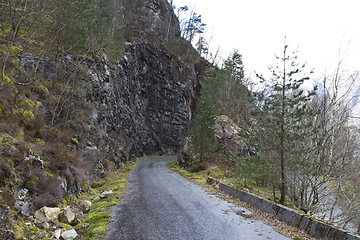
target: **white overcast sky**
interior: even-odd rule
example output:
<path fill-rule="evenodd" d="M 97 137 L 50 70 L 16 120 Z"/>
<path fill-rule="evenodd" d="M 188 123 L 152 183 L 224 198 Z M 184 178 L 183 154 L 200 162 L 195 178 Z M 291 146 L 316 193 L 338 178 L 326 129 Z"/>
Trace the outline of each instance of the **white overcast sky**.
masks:
<path fill-rule="evenodd" d="M 346 68 L 350 70 L 360 70 L 360 0 L 221 0 L 174 0 L 175 6 L 182 6 L 186 5 L 202 16 L 203 22 L 208 25 L 207 34 L 212 35 L 210 46 L 214 52 L 219 47 L 221 48 L 222 56 L 226 57 L 233 49 L 238 49 L 242 55 L 247 75 L 255 71 L 262 73 L 267 70 L 267 66 L 274 64 L 275 54 L 280 55 L 286 35 L 287 41 L 292 50 L 298 48 L 300 63 L 307 62 L 309 67 L 314 68 L 318 76 L 322 75 L 325 71 L 332 72 L 339 58 L 339 52 L 341 48 L 341 56 L 345 56 Z"/>

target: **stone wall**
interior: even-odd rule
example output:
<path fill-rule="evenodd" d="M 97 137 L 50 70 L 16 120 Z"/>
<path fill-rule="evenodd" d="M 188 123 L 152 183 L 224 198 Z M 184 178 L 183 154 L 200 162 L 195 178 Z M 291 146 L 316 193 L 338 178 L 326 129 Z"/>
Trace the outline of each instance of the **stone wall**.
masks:
<path fill-rule="evenodd" d="M 359 240 L 360 238 L 359 236 L 350 233 L 342 229 L 337 228 L 322 221 L 314 218 L 308 215 L 297 212 L 294 210 L 282 205 L 277 204 L 253 194 L 242 191 L 226 185 L 214 179 L 208 178 L 207 183 L 211 185 L 215 184 L 219 184 L 219 189 L 225 192 L 231 196 L 235 198 L 245 202 L 253 206 L 258 209 L 274 216 L 288 224 L 304 230 L 309 234 L 317 238 L 320 238 L 324 240 Z"/>

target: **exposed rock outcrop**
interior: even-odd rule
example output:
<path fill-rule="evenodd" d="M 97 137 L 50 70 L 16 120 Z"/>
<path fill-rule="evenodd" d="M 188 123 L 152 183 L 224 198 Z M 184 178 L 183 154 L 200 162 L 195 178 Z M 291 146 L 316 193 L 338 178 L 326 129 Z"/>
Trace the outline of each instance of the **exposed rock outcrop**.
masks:
<path fill-rule="evenodd" d="M 229 153 L 233 155 L 240 156 L 253 155 L 256 153 L 256 149 L 249 143 L 249 139 L 251 134 L 248 129 L 244 129 L 235 124 L 229 117 L 223 115 L 217 117 L 215 127 L 214 125 L 215 131 L 215 136 L 216 138 L 222 153 Z"/>
<path fill-rule="evenodd" d="M 110 159 L 119 167 L 121 163 L 137 157 L 161 152 L 170 153 L 175 153 L 183 146 L 189 123 L 199 95 L 202 80 L 209 67 L 208 62 L 197 55 L 191 45 L 180 37 L 180 30 L 179 23 L 169 3 L 165 0 L 123 1 L 122 3 L 112 1 L 108 2 L 114 10 L 114 21 L 122 21 L 128 34 L 137 33 L 125 44 L 123 56 L 116 62 L 109 61 L 106 55 L 96 55 L 85 60 L 86 64 L 83 68 L 88 74 L 87 82 L 79 97 L 86 102 L 91 110 L 91 119 L 87 122 L 83 122 L 81 127 L 76 126 L 76 144 L 79 149 L 84 149 L 85 158 L 91 163 L 93 172 L 98 176 L 103 176 L 105 165 L 99 159 Z M 185 57 L 178 52 L 191 54 Z M 73 59 L 77 58 L 68 56 L 67 59 Z"/>
<path fill-rule="evenodd" d="M 60 209 L 58 208 L 45 207 L 47 206 L 44 207 L 40 209 L 35 212 L 34 216 L 38 221 L 43 222 L 50 222 L 50 221 L 56 224 L 59 222 L 58 217 L 60 213 Z"/>
<path fill-rule="evenodd" d="M 178 20 L 173 11 L 172 6 L 165 0 L 126 0 L 123 4 L 123 9 L 122 13 L 127 27 L 131 29 L 139 34 L 143 35 L 147 35 L 156 38 L 163 39 L 166 41 L 171 42 L 179 40 L 180 34 L 179 24 Z"/>
<path fill-rule="evenodd" d="M 86 95 L 87 100 L 95 104 L 93 119 L 96 123 L 97 133 L 102 127 L 101 141 L 93 140 L 101 144 L 97 147 L 103 149 L 112 145 L 113 148 L 120 149 L 126 153 L 123 157 L 129 158 L 131 157 L 152 154 L 160 151 L 169 152 L 176 152 L 183 144 L 188 125 L 200 86 L 201 72 L 197 72 L 198 66 L 205 63 L 200 60 L 196 63 L 186 63 L 176 56 L 165 51 L 152 44 L 146 43 L 134 43 L 129 45 L 129 49 L 121 60 L 111 70 L 108 76 L 105 69 L 110 69 L 106 61 L 102 61 L 102 65 L 92 76 L 92 83 Z"/>

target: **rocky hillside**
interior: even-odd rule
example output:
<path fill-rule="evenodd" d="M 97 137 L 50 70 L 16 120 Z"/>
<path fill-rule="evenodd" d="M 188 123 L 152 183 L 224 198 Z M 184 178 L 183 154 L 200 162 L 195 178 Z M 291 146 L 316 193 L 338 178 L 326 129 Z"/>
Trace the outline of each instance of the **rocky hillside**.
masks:
<path fill-rule="evenodd" d="M 56 206 L 66 194 L 77 194 L 81 192 L 84 184 L 102 176 L 108 170 L 112 170 L 137 157 L 159 153 L 175 153 L 182 147 L 200 89 L 200 83 L 208 68 L 207 62 L 198 56 L 190 44 L 180 37 L 179 23 L 169 3 L 165 0 L 145 0 L 117 1 L 113 0 L 101 7 L 111 18 L 112 26 L 121 26 L 121 41 L 111 45 L 111 49 L 95 47 L 85 52 L 78 52 L 60 45 L 64 40 L 59 38 L 54 41 L 42 40 L 40 36 L 51 36 L 43 34 L 44 29 L 37 26 L 35 34 L 30 31 L 34 25 L 26 22 L 32 20 L 33 14 L 26 17 L 19 15 L 18 25 L 4 17 L 2 25 L 0 48 L 1 59 L 0 110 L 0 203 L 9 206 L 25 216 L 30 216 L 37 210 L 44 206 Z M 9 4 L 1 6 L 1 12 L 14 11 L 14 20 L 19 12 Z M 49 21 L 40 17 L 32 21 Z M 114 57 L 113 50 L 120 53 L 118 57 Z M 38 7 L 34 4 L 26 8 Z M 109 33 L 113 29 L 104 29 Z M 19 196 L 25 192 L 27 196 Z"/>

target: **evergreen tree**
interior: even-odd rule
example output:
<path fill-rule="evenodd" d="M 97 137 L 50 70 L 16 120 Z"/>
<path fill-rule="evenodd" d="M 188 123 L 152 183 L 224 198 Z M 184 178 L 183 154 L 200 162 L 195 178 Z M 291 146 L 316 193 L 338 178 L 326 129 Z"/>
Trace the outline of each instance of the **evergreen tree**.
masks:
<path fill-rule="evenodd" d="M 216 86 L 214 86 L 212 95 L 215 105 L 216 115 L 226 115 L 232 119 L 236 124 L 241 125 L 242 116 L 247 115 L 250 108 L 252 108 L 250 103 L 251 101 L 250 96 L 250 92 L 247 87 L 245 83 L 246 81 L 244 75 L 244 67 L 242 61 L 242 56 L 238 53 L 235 49 L 228 57 L 221 68 L 215 68 L 213 72 L 212 71 L 211 81 L 213 81 Z"/>
<path fill-rule="evenodd" d="M 211 97 L 211 93 L 213 90 L 214 82 L 209 79 L 203 86 L 201 92 L 201 96 L 197 104 L 197 112 L 195 117 L 192 121 L 192 128 L 190 132 L 191 139 L 195 150 L 200 156 L 200 162 L 204 162 L 204 154 L 215 149 L 215 142 L 214 129 L 215 119 L 214 108 L 214 104 Z"/>
<path fill-rule="evenodd" d="M 234 50 L 228 57 L 224 62 L 224 64 L 223 69 L 230 74 L 231 78 L 235 81 L 238 82 L 243 82 L 244 80 L 245 75 L 244 72 L 244 66 L 242 60 L 242 55 L 236 50 Z"/>
<path fill-rule="evenodd" d="M 301 156 L 303 152 L 307 152 L 311 151 L 311 147 L 303 143 L 311 137 L 313 129 L 310 122 L 302 121 L 306 118 L 317 113 L 308 108 L 308 102 L 315 93 L 315 91 L 305 91 L 301 88 L 303 83 L 310 78 L 303 75 L 304 65 L 300 66 L 297 62 L 297 58 L 296 53 L 288 55 L 288 46 L 285 44 L 282 58 L 276 57 L 281 62 L 274 68 L 270 68 L 273 77 L 268 81 L 263 77 L 258 75 L 263 83 L 265 83 L 265 89 L 260 96 L 262 115 L 260 122 L 263 131 L 258 138 L 259 146 L 267 156 L 279 173 L 280 177 L 279 181 L 281 196 L 280 203 L 284 204 L 285 200 L 287 185 L 287 163 Z"/>

